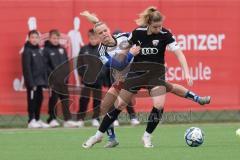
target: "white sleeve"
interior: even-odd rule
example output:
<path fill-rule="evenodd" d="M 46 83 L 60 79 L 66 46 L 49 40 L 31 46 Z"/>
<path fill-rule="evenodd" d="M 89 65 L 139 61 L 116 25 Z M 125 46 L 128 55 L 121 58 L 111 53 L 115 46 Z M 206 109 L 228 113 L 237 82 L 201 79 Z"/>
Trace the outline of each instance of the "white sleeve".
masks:
<path fill-rule="evenodd" d="M 105 56 L 100 56 L 99 58 L 104 65 L 108 62 L 108 58 Z"/>
<path fill-rule="evenodd" d="M 98 48 L 98 50 L 99 58 L 104 65 L 108 62 L 108 59 L 105 54 L 106 52 L 106 47 L 104 47 L 101 43 Z"/>
<path fill-rule="evenodd" d="M 179 45 L 176 41 L 173 42 L 167 45 L 168 49 L 173 52 L 177 50 L 180 50 L 181 49 Z"/>

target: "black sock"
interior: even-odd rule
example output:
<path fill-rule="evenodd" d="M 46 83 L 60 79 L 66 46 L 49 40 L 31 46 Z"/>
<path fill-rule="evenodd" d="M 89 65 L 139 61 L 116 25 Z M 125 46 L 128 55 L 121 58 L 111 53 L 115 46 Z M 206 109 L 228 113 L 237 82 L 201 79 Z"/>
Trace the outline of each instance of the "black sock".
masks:
<path fill-rule="evenodd" d="M 115 139 L 116 137 L 114 129 L 114 126 L 112 125 L 106 130 L 108 131 L 106 131 L 110 141 Z"/>
<path fill-rule="evenodd" d="M 150 134 L 154 131 L 157 126 L 159 122 L 162 118 L 163 112 L 163 107 L 162 109 L 158 109 L 154 107 L 153 108 L 148 118 L 148 122 L 147 126 L 146 131 L 147 132 Z"/>
<path fill-rule="evenodd" d="M 107 113 L 103 119 L 101 124 L 99 128 L 99 132 L 100 131 L 103 133 L 109 128 L 112 123 L 116 120 L 118 116 L 121 112 L 121 110 L 115 108 L 115 109 L 110 112 Z"/>
<path fill-rule="evenodd" d="M 136 118 L 136 113 L 132 105 L 132 103 L 129 103 L 127 107 L 126 108 L 129 115 L 130 119 L 132 119 Z"/>
<path fill-rule="evenodd" d="M 193 92 L 189 91 L 188 91 L 185 96 L 185 98 L 191 99 L 192 100 L 196 102 L 198 102 L 199 96 Z"/>

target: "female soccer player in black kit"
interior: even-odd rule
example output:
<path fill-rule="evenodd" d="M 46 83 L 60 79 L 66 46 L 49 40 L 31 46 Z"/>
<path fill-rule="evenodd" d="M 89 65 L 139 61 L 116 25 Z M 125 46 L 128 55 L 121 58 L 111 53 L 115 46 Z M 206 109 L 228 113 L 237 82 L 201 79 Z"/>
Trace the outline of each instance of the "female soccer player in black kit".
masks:
<path fill-rule="evenodd" d="M 137 23 L 140 27 L 134 30 L 128 39 L 130 44 L 140 44 L 141 49 L 139 54 L 134 57 L 134 63 L 131 64 L 129 72 L 117 99 L 115 103 L 115 109 L 107 113 L 102 122 L 96 134 L 88 139 L 83 145 L 84 148 L 89 148 L 102 140 L 103 134 L 117 117 L 120 113 L 132 99 L 133 95 L 137 93 L 139 89 L 144 88 L 148 89 L 151 97 L 152 97 L 154 106 L 149 116 L 148 121 L 147 127 L 142 139 L 144 144 L 144 147 L 149 148 L 153 147 L 151 140 L 151 135 L 161 119 L 163 112 L 163 108 L 165 101 L 166 92 L 171 92 L 179 96 L 188 98 L 200 104 L 208 104 L 210 101 L 210 97 L 200 97 L 193 93 L 188 91 L 187 89 L 182 86 L 165 82 L 165 71 L 164 62 L 165 64 L 164 56 L 166 47 L 169 47 L 170 50 L 174 52 L 182 67 L 187 81 L 189 86 L 193 84 L 185 57 L 172 35 L 168 30 L 162 27 L 163 17 L 160 12 L 153 7 L 148 8 L 142 13 L 137 21 Z M 95 27 L 96 30 L 100 30 L 100 27 Z"/>

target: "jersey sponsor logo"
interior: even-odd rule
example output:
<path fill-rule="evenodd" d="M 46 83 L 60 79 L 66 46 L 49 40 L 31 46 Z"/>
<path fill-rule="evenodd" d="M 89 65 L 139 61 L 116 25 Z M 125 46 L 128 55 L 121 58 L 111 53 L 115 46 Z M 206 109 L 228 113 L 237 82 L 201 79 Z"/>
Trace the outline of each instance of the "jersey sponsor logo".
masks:
<path fill-rule="evenodd" d="M 141 49 L 142 53 L 141 51 L 142 55 L 158 54 L 156 53 L 158 53 L 158 49 L 156 48 L 143 48 Z"/>
<path fill-rule="evenodd" d="M 54 56 L 56 54 L 53 52 L 49 54 L 51 55 L 49 56 Z"/>
<path fill-rule="evenodd" d="M 153 46 L 157 46 L 159 42 L 159 40 L 153 40 L 152 42 Z"/>

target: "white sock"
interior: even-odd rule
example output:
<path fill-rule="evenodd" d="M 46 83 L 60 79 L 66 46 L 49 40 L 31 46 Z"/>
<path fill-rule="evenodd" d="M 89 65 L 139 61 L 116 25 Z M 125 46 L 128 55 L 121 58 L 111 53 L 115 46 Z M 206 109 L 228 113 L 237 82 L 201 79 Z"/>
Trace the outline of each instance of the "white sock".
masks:
<path fill-rule="evenodd" d="M 152 135 L 150 134 L 149 133 L 145 131 L 143 136 L 146 137 L 148 137 Z"/>
<path fill-rule="evenodd" d="M 104 134 L 105 133 L 103 133 L 98 130 L 95 135 L 97 139 L 98 138 L 102 138 Z"/>

